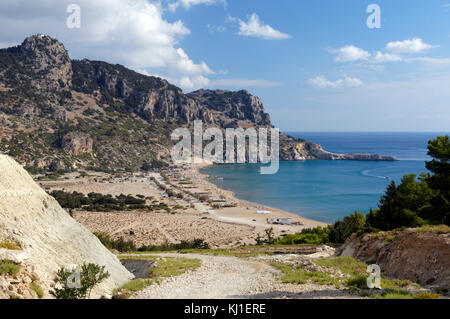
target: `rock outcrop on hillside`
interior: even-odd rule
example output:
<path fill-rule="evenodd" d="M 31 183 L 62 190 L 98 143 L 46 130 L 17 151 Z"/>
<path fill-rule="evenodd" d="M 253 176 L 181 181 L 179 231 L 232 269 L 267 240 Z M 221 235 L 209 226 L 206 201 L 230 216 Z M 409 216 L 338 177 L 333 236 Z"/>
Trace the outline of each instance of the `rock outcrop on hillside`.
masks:
<path fill-rule="evenodd" d="M 36 35 L 28 38 L 19 46 L 0 50 L 0 151 L 10 155 L 24 165 L 31 165 L 34 170 L 50 170 L 56 166 L 50 163 L 64 163 L 63 170 L 69 170 L 75 167 L 85 167 L 111 171 L 117 169 L 139 169 L 145 162 L 156 168 L 171 162 L 170 151 L 174 143 L 170 138 L 171 131 L 179 127 L 192 128 L 194 120 L 202 120 L 206 126 L 216 126 L 223 129 L 228 128 L 273 127 L 269 116 L 265 111 L 261 100 L 244 90 L 234 92 L 225 90 L 199 90 L 185 95 L 181 89 L 160 78 L 140 74 L 121 66 L 99 61 L 81 60 L 71 60 L 63 44 L 48 36 Z M 330 159 L 345 160 L 395 160 L 390 157 L 362 154 L 334 154 L 324 151 L 319 145 L 280 134 L 280 160 Z"/>
<path fill-rule="evenodd" d="M 70 57 L 63 44 L 49 36 L 40 35 L 26 38 L 21 46 L 17 47 L 18 54 L 22 59 L 22 66 L 27 69 L 29 74 L 38 74 L 39 78 L 31 76 L 30 79 L 34 86 L 54 92 L 69 91 L 72 84 L 72 78 L 73 74 Z"/>
<path fill-rule="evenodd" d="M 32 268 L 39 278 L 44 288 L 48 289 L 57 270 L 64 267 L 86 263 L 94 263 L 105 267 L 111 276 L 93 290 L 93 298 L 106 293 L 110 294 L 113 289 L 132 279 L 133 275 L 124 268 L 116 256 L 106 249 L 94 235 L 82 225 L 78 223 L 65 211 L 59 205 L 56 200 L 44 192 L 21 166 L 8 156 L 0 155 L 0 241 L 5 238 L 19 243 L 27 257 L 26 268 Z"/>
<path fill-rule="evenodd" d="M 68 153 L 72 155 L 92 154 L 93 150 L 93 140 L 89 135 L 80 133 L 71 132 L 65 135 L 62 140 L 62 148 Z"/>
<path fill-rule="evenodd" d="M 207 90 L 201 89 L 188 94 L 187 96 L 196 100 L 213 114 L 214 124 L 215 124 L 223 128 L 233 127 L 231 128 L 243 127 L 241 122 L 249 122 L 252 126 L 267 127 L 272 127 L 272 125 L 269 114 L 266 113 L 264 109 L 263 104 L 259 98 L 252 95 L 247 91 L 243 90 L 234 92 L 226 90 Z"/>
<path fill-rule="evenodd" d="M 367 263 L 374 263 L 379 265 L 383 273 L 394 278 L 407 279 L 425 286 L 429 286 L 450 287 L 450 233 L 439 233 L 439 231 L 426 231 L 418 229 L 408 229 L 403 231 L 395 231 L 367 234 L 360 236 L 352 235 L 339 250 L 338 255 L 345 256 L 351 256 Z"/>

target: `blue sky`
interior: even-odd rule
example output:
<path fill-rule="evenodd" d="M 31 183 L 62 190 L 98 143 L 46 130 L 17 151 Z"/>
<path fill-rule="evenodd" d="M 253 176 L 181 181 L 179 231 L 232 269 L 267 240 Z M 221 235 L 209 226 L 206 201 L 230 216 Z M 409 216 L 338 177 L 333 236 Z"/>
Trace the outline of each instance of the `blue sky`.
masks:
<path fill-rule="evenodd" d="M 433 47 L 417 54 L 407 54 L 405 58 L 425 57 L 450 58 L 450 3 L 445 1 L 305 1 L 285 0 L 281 1 L 248 0 L 244 1 L 228 1 L 225 11 L 223 5 L 198 6 L 185 10 L 177 10 L 174 16 L 180 16 L 193 33 L 182 44 L 195 60 L 203 59 L 215 70 L 228 70 L 226 76 L 220 74 L 216 77 L 232 79 L 256 79 L 279 83 L 271 87 L 256 87 L 249 84 L 247 89 L 262 98 L 276 125 L 285 130 L 366 131 L 447 131 L 450 127 L 450 101 L 448 92 L 442 92 L 442 97 L 415 96 L 409 99 L 410 90 L 425 89 L 424 95 L 436 93 L 430 86 L 441 79 L 447 82 L 441 88 L 450 88 L 450 63 L 398 62 L 375 63 L 371 61 L 336 62 L 330 50 L 352 45 L 369 52 L 372 56 L 386 47 L 387 43 L 419 38 Z M 237 25 L 227 22 L 228 15 L 246 20 L 251 13 L 256 13 L 263 22 L 284 33 L 290 34 L 290 38 L 282 40 L 266 40 L 258 37 L 238 36 L 239 29 Z M 361 80 L 362 85 L 354 87 L 315 87 L 307 82 L 319 76 L 324 77 L 331 82 L 348 77 Z M 381 29 L 369 29 L 365 23 L 369 15 L 366 11 L 367 5 L 377 3 L 381 9 Z M 209 29 L 204 27 L 209 24 L 220 31 L 211 34 Z M 435 107 L 429 104 L 434 102 L 440 104 Z M 238 86 L 227 86 L 232 90 Z"/>
<path fill-rule="evenodd" d="M 74 58 L 88 58 L 123 64 L 145 74 L 162 76 L 183 88 L 185 92 L 202 87 L 232 89 L 246 89 L 261 98 L 275 125 L 284 131 L 450 131 L 450 1 L 386 0 L 369 1 L 357 0 L 333 1 L 299 0 L 177 0 L 161 1 L 127 0 L 70 1 L 34 0 L 4 0 L 0 5 L 0 27 L 6 24 L 11 32 L 0 35 L 0 47 L 20 43 L 25 36 L 36 33 L 46 33 L 56 37 L 64 43 Z M 65 7 L 69 3 L 79 3 L 81 10 L 81 29 L 67 29 Z M 365 11 L 369 4 L 377 4 L 381 10 L 381 29 L 369 29 L 365 23 L 370 14 Z"/>

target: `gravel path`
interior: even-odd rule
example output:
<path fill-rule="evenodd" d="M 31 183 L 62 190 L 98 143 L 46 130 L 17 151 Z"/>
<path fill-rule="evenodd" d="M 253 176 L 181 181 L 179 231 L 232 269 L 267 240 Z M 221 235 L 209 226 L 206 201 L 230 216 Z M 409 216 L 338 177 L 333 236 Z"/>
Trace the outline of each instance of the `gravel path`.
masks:
<path fill-rule="evenodd" d="M 180 299 L 184 298 L 195 299 L 225 299 L 242 298 L 246 299 L 259 298 L 355 298 L 343 290 L 338 290 L 334 287 L 311 284 L 298 285 L 281 283 L 277 278 L 281 273 L 266 263 L 261 261 L 230 257 L 212 256 L 192 254 L 162 254 L 161 256 L 194 258 L 202 260 L 202 265 L 196 272 L 189 272 L 179 276 L 165 279 L 162 283 L 150 286 L 135 294 L 132 298 L 137 299 Z"/>

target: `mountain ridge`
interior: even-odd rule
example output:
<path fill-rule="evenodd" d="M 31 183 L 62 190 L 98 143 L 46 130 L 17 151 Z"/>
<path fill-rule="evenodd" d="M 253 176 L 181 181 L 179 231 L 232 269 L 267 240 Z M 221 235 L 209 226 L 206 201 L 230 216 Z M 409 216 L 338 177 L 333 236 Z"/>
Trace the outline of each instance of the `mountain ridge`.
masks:
<path fill-rule="evenodd" d="M 181 89 L 158 77 L 142 75 L 117 64 L 87 60 L 71 60 L 68 52 L 62 43 L 46 35 L 35 35 L 25 39 L 20 46 L 0 50 L 0 151 L 12 156 L 23 165 L 34 171 L 46 170 L 61 171 L 81 168 L 113 171 L 118 167 L 129 170 L 136 170 L 145 165 L 156 168 L 170 163 L 170 149 L 173 144 L 169 134 L 179 126 L 191 128 L 194 120 L 201 120 L 208 126 L 217 126 L 221 128 L 254 127 L 274 127 L 260 99 L 246 91 L 210 90 L 203 89 L 185 94 Z M 394 160 L 396 158 L 365 154 L 336 154 L 325 151 L 320 145 L 280 134 L 280 160 L 326 159 L 351 160 Z"/>

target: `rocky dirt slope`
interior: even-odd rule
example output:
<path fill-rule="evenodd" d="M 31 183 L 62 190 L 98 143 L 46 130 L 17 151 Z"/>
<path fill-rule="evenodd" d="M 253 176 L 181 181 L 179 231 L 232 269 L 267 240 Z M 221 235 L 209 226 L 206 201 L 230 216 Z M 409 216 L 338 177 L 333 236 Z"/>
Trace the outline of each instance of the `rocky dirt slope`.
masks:
<path fill-rule="evenodd" d="M 19 261 L 20 269 L 17 274 L 11 274 L 7 273 L 0 275 L 0 299 L 9 299 L 13 298 L 30 299 L 46 298 L 49 297 L 48 292 L 43 290 L 43 286 L 48 288 L 48 283 L 40 279 L 39 275 L 34 271 L 35 267 L 27 261 Z M 2 255 L 7 251 L 5 250 L 2 252 L 0 248 L 0 260 L 3 259 Z M 34 284 L 34 290 L 32 289 Z M 36 290 L 40 288 L 42 290 Z"/>
<path fill-rule="evenodd" d="M 79 265 L 86 262 L 105 266 L 111 276 L 95 289 L 93 297 L 97 297 L 104 293 L 110 293 L 112 289 L 124 283 L 134 277 L 122 265 L 114 254 L 108 251 L 93 234 L 67 214 L 54 199 L 45 193 L 19 164 L 7 156 L 0 154 L 0 240 L 7 239 L 18 243 L 28 258 L 26 262 L 38 276 L 44 287 L 48 288 L 57 270 L 61 267 L 66 267 L 72 265 Z"/>
<path fill-rule="evenodd" d="M 406 279 L 428 286 L 450 287 L 450 233 L 440 233 L 437 231 L 427 231 L 419 229 L 409 229 L 404 231 L 383 232 L 374 234 L 367 234 L 360 236 L 354 235 L 347 240 L 340 250 L 339 255 L 344 256 L 351 256 L 365 262 L 378 264 L 384 274 L 397 278 Z"/>

